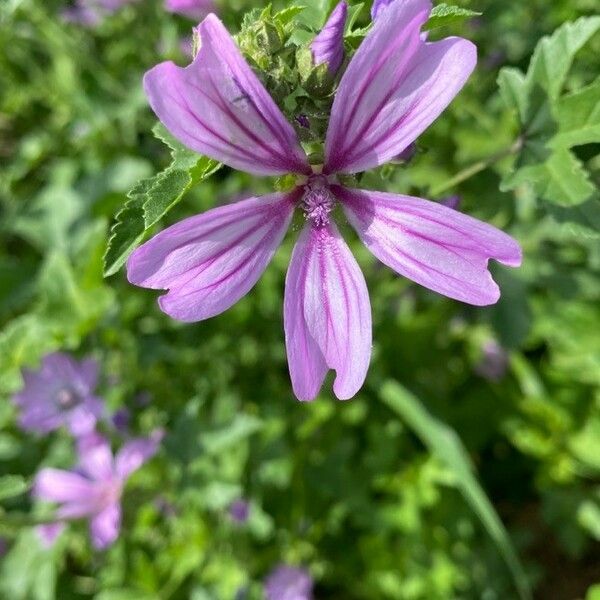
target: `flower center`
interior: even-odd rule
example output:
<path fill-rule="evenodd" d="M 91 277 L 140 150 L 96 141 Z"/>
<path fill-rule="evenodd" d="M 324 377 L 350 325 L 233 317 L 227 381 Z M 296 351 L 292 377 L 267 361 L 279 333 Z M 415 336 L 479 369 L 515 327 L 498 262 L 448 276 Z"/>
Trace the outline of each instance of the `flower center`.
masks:
<path fill-rule="evenodd" d="M 335 205 L 335 198 L 328 189 L 326 177 L 319 175 L 313 175 L 308 180 L 304 187 L 304 193 L 300 205 L 305 214 L 306 219 L 310 219 L 316 227 L 321 227 L 326 226 L 329 222 L 329 214 L 333 209 Z"/>
<path fill-rule="evenodd" d="M 80 396 L 72 388 L 64 387 L 59 389 L 55 396 L 55 402 L 59 409 L 63 411 L 66 411 L 71 409 L 78 405 L 81 401 Z"/>

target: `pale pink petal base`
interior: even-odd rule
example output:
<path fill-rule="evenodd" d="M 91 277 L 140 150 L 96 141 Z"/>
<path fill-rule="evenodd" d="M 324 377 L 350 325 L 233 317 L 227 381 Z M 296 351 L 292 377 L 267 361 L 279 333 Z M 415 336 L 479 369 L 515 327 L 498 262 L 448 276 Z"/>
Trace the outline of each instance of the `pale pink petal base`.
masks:
<path fill-rule="evenodd" d="M 159 303 L 163 311 L 178 320 L 189 322 L 205 319 L 225 311 L 246 294 L 255 284 L 280 244 L 288 227 L 299 193 L 277 194 L 246 200 L 217 208 L 184 220 L 164 230 L 132 253 L 127 264 L 127 275 L 130 282 L 143 287 L 155 289 L 168 289 L 169 293 L 160 298 Z"/>
<path fill-rule="evenodd" d="M 400 274 L 430 289 L 454 299 L 475 305 L 487 305 L 495 303 L 499 299 L 500 291 L 488 269 L 488 260 L 493 259 L 508 266 L 515 267 L 520 265 L 522 256 L 520 245 L 508 235 L 494 227 L 440 204 L 414 197 L 351 189 L 335 186 L 332 190 L 342 202 L 345 214 L 365 244 L 377 258 Z"/>
<path fill-rule="evenodd" d="M 328 369 L 336 370 L 334 392 L 339 399 L 348 399 L 355 395 L 364 382 L 370 359 L 372 338 L 370 305 L 367 288 L 361 271 L 348 247 L 333 224 L 322 227 L 305 226 L 294 249 L 286 280 L 284 307 L 284 324 L 289 367 L 294 391 L 299 400 L 313 400 L 318 393 Z"/>

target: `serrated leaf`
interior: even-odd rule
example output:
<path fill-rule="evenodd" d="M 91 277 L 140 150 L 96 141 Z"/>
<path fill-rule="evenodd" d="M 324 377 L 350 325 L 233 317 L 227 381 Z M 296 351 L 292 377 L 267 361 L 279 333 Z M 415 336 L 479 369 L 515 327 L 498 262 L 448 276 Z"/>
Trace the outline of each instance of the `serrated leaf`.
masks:
<path fill-rule="evenodd" d="M 553 205 L 548 207 L 548 212 L 557 222 L 566 227 L 574 234 L 580 236 L 587 238 L 600 238 L 600 199 L 593 199 L 572 207 L 565 207 Z"/>
<path fill-rule="evenodd" d="M 582 203 L 591 198 L 596 190 L 580 161 L 568 149 L 559 149 L 551 154 L 544 162 L 523 166 L 516 171 L 506 176 L 501 183 L 500 190 L 505 191 L 514 189 L 520 185 L 526 184 L 531 186 L 536 194 L 551 202 L 564 206 L 572 206 Z"/>
<path fill-rule="evenodd" d="M 510 570 L 521 599 L 531 599 L 531 594 L 526 576 L 506 530 L 490 501 L 474 475 L 472 464 L 464 447 L 455 431 L 429 413 L 419 399 L 395 381 L 388 381 L 382 386 L 381 395 L 383 400 L 420 438 L 433 454 L 437 456 L 455 476 L 457 486 L 465 499 L 484 526 Z"/>
<path fill-rule="evenodd" d="M 128 199 L 122 209 L 117 213 L 115 223 L 112 228 L 104 258 L 104 277 L 115 274 L 123 265 L 132 251 L 139 243 L 148 229 L 152 227 L 181 200 L 184 194 L 193 186 L 212 175 L 222 166 L 219 162 L 195 153 L 184 146 L 170 134 L 161 123 L 157 123 L 153 129 L 153 134 L 171 149 L 172 161 L 168 168 L 153 177 L 139 181 L 127 195 Z"/>
<path fill-rule="evenodd" d="M 423 29 L 426 30 L 431 30 L 436 28 L 453 24 L 476 16 L 480 16 L 483 13 L 470 10 L 460 7 L 441 3 L 432 9 L 429 19 Z"/>
<path fill-rule="evenodd" d="M 591 38 L 600 28 L 600 15 L 591 17 L 583 17 L 574 22 L 565 23 L 551 35 L 541 39 L 534 52 L 527 75 L 530 85 L 537 83 L 547 91 L 551 99 L 557 98 L 562 90 L 565 80 L 576 54 Z"/>
<path fill-rule="evenodd" d="M 19 475 L 8 475 L 6 476 L 0 477 L 0 501 L 1 501 L 20 495 L 26 492 L 29 486 L 25 478 Z"/>
<path fill-rule="evenodd" d="M 305 10 L 306 6 L 290 6 L 276 13 L 273 18 L 277 21 L 283 26 L 285 26 L 293 22 L 298 15 Z"/>
<path fill-rule="evenodd" d="M 598 141 L 600 130 L 600 84 L 598 80 L 591 85 L 561 98 L 559 97 L 576 54 L 600 28 L 600 17 L 583 17 L 572 23 L 565 23 L 550 36 L 542 38 L 536 47 L 526 75 L 513 68 L 505 68 L 499 73 L 498 83 L 501 94 L 507 104 L 517 110 L 522 130 L 522 149 L 515 163 L 515 170 L 503 178 L 501 190 L 510 190 L 522 185 L 530 186 L 535 194 L 550 202 L 563 206 L 572 206 L 585 202 L 594 196 L 595 188 L 585 167 L 569 149 L 574 146 Z"/>

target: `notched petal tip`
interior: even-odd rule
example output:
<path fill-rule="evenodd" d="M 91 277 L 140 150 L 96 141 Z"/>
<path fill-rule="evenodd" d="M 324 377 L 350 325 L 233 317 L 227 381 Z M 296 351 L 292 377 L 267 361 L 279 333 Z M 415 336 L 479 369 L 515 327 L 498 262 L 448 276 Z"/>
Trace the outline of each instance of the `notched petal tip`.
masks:
<path fill-rule="evenodd" d="M 336 186 L 335 192 L 342 202 L 346 216 L 365 244 L 379 260 L 400 274 L 434 291 L 459 301 L 478 306 L 494 304 L 500 298 L 500 291 L 488 268 L 489 260 L 495 260 L 509 266 L 519 266 L 521 253 L 519 244 L 510 236 L 494 227 L 441 204 L 418 198 L 385 193 L 343 188 Z"/>
<path fill-rule="evenodd" d="M 336 375 L 333 387 L 335 395 L 342 400 L 350 399 L 358 392 L 364 382 L 370 361 L 372 333 L 370 303 L 364 278 L 356 261 L 334 225 L 320 226 L 307 225 L 295 246 L 286 279 L 284 310 L 284 320 L 288 361 L 294 391 L 300 400 L 312 400 L 317 396 L 329 369 L 335 370 Z"/>

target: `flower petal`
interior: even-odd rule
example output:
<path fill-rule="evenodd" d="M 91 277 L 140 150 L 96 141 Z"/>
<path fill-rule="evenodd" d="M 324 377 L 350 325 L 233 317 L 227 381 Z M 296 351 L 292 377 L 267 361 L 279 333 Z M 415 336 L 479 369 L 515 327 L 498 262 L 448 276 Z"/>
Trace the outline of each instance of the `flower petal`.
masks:
<path fill-rule="evenodd" d="M 120 479 L 125 479 L 138 469 L 157 452 L 162 435 L 158 435 L 148 438 L 140 438 L 131 440 L 124 445 L 119 451 L 115 459 L 115 473 Z"/>
<path fill-rule="evenodd" d="M 519 244 L 510 236 L 490 225 L 463 214 L 454 209 L 423 199 L 379 192 L 363 191 L 335 186 L 333 191 L 342 202 L 346 216 L 366 245 L 377 258 L 399 273 L 426 287 L 451 298 L 475 305 L 487 305 L 495 303 L 501 294 L 488 269 L 488 259 L 494 259 L 508 266 L 515 267 L 521 263 L 521 250 Z"/>
<path fill-rule="evenodd" d="M 107 439 L 96 433 L 92 433 L 79 439 L 77 447 L 80 469 L 91 479 L 95 481 L 106 481 L 112 479 L 113 475 L 113 457 L 110 445 Z"/>
<path fill-rule="evenodd" d="M 342 63 L 344 58 L 344 32 L 347 16 L 348 7 L 346 1 L 341 1 L 334 9 L 329 18 L 318 35 L 313 40 L 310 46 L 313 56 L 314 64 L 317 65 L 327 63 L 330 74 L 335 74 L 338 70 Z"/>
<path fill-rule="evenodd" d="M 328 368 L 336 370 L 334 392 L 339 399 L 349 399 L 357 393 L 364 381 L 370 360 L 372 335 L 370 303 L 364 278 L 356 261 L 334 225 L 330 224 L 323 227 L 306 226 L 294 248 L 286 280 L 284 308 L 284 319 L 288 359 L 293 388 L 296 395 L 300 400 L 313 400 L 318 393 Z"/>
<path fill-rule="evenodd" d="M 90 481 L 78 473 L 51 468 L 43 468 L 37 475 L 34 482 L 32 493 L 35 497 L 45 501 L 62 503 L 67 502 L 80 502 L 88 498 L 93 487 Z"/>
<path fill-rule="evenodd" d="M 233 204 L 219 207 L 202 214 L 184 220 L 166 229 L 137 249 L 130 257 L 127 264 L 128 279 L 133 284 L 154 289 L 168 289 L 169 293 L 159 299 L 160 308 L 175 319 L 190 322 L 205 319 L 225 311 L 246 294 L 254 285 L 268 264 L 284 236 L 300 191 L 289 194 L 277 194 L 244 200 Z"/>
<path fill-rule="evenodd" d="M 104 549 L 111 545 L 118 537 L 121 524 L 121 506 L 117 503 L 111 503 L 90 520 L 90 533 L 94 547 L 98 549 Z"/>
<path fill-rule="evenodd" d="M 378 19 L 346 70 L 335 98 L 326 139 L 324 173 L 338 172 L 351 173 L 363 171 L 385 163 L 397 156 L 419 136 L 442 112 L 461 89 L 476 65 L 476 47 L 470 42 L 460 38 L 449 38 L 430 44 L 421 39 L 419 32 L 429 13 L 430 3 L 426 0 L 394 1 L 385 11 L 385 18 Z"/>
<path fill-rule="evenodd" d="M 293 128 L 287 121 L 267 91 L 245 61 L 235 43 L 219 19 L 212 13 L 198 27 L 201 43 L 200 51 L 188 67 L 182 69 L 171 62 L 161 63 L 145 74 L 144 87 L 154 112 L 172 134 L 189 148 L 240 170 L 256 174 L 273 175 L 291 172 L 309 173 L 310 169 Z"/>
<path fill-rule="evenodd" d="M 393 2 L 398 0 L 374 0 L 371 11 L 371 16 L 373 21 Z"/>

